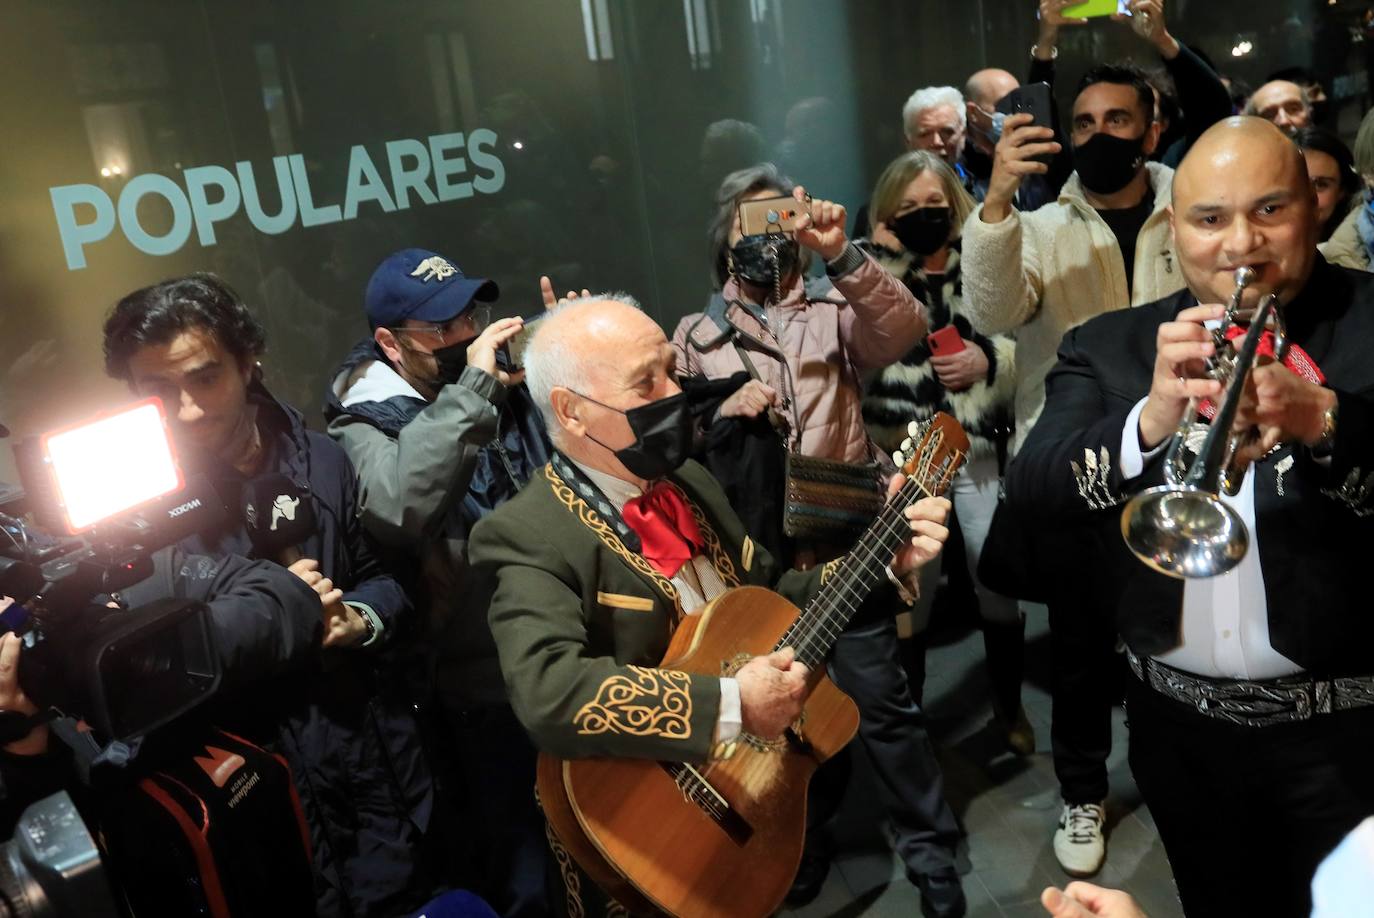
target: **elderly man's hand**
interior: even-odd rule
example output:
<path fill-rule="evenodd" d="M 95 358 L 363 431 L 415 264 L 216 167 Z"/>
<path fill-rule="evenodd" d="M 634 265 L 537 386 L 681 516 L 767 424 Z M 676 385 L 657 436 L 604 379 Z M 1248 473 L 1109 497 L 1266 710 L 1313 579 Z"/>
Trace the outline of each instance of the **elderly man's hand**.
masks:
<path fill-rule="evenodd" d="M 827 262 L 834 260 L 843 252 L 848 241 L 845 226 L 847 215 L 845 207 L 829 200 L 815 199 L 810 202 L 810 212 L 799 219 L 796 224 L 796 238 L 799 244 L 815 251 Z M 802 186 L 797 186 L 792 194 L 799 202 L 806 203 L 806 192 Z"/>
<path fill-rule="evenodd" d="M 37 714 L 38 708 L 27 696 L 19 681 L 19 673 L 22 639 L 14 633 L 7 633 L 0 637 L 0 711 L 11 711 L 29 715 Z M 48 725 L 44 724 L 32 729 L 25 737 L 5 745 L 5 751 L 17 755 L 37 755 L 46 751 L 49 737 Z M 15 602 L 9 597 L 0 597 L 0 613 Z"/>
<path fill-rule="evenodd" d="M 754 657 L 734 674 L 740 689 L 742 730 L 763 739 L 775 739 L 800 717 L 807 693 L 808 668 L 795 660 L 795 653 L 790 647 L 764 656 Z"/>
<path fill-rule="evenodd" d="M 938 556 L 949 534 L 946 524 L 952 505 L 948 499 L 943 497 L 925 497 L 906 507 L 904 511 L 912 536 L 897 552 L 891 565 L 893 573 L 903 580 L 909 580 L 922 566 Z M 906 481 L 906 477 L 900 473 L 890 481 L 888 491 L 889 497 L 895 495 Z"/>
<path fill-rule="evenodd" d="M 1069 884 L 1062 892 L 1057 887 L 1048 887 L 1042 892 L 1041 903 L 1051 918 L 1148 918 L 1129 894 L 1119 890 L 1108 889 L 1077 880 Z"/>

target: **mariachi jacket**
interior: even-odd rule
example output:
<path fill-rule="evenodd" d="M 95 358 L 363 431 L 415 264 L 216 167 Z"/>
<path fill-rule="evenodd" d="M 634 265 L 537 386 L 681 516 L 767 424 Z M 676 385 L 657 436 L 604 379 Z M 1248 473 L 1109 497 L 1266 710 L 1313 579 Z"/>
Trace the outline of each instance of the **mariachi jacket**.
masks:
<path fill-rule="evenodd" d="M 1374 619 L 1368 612 L 1366 563 L 1374 536 L 1374 366 L 1368 358 L 1368 342 L 1374 339 L 1374 275 L 1331 266 L 1319 258 L 1306 286 L 1284 310 L 1289 336 L 1316 363 L 1339 402 L 1334 455 L 1319 461 L 1302 445 L 1286 443 L 1247 471 L 1254 479 L 1255 530 L 1267 602 L 1271 646 L 1316 676 L 1374 674 Z M 1061 525 L 1098 536 L 1103 589 L 1101 608 L 1115 608 L 1121 637 L 1140 655 L 1159 655 L 1180 643 L 1183 582 L 1153 572 L 1128 552 L 1120 535 L 1122 505 L 1141 490 L 1164 483 L 1164 449 L 1148 458 L 1140 476 L 1123 477 L 1120 458 L 1123 430 L 1134 405 L 1148 395 L 1153 371 L 1157 328 L 1198 301 L 1186 290 L 1150 304 L 1099 316 L 1067 334 L 1047 383 L 1044 412 L 1006 474 L 1007 499 L 1038 525 Z M 1087 565 L 1081 554 L 1055 559 L 1064 569 L 1046 568 L 1043 577 L 1080 580 Z"/>
<path fill-rule="evenodd" d="M 598 495 L 566 481 L 551 463 L 513 499 L 482 520 L 471 534 L 470 557 L 492 593 L 489 617 L 509 695 L 516 714 L 541 750 L 566 758 L 609 756 L 704 762 L 711 752 L 720 703 L 719 679 L 658 668 L 682 612 L 674 585 L 627 545 L 608 514 L 597 512 Z M 838 559 L 805 572 L 781 570 L 770 554 L 747 535 L 717 482 L 698 464 L 690 460 L 668 478 L 687 498 L 707 545 L 705 550 L 725 586 L 767 586 L 801 607 L 839 567 Z M 866 602 L 890 608 L 895 596 L 885 587 Z"/>

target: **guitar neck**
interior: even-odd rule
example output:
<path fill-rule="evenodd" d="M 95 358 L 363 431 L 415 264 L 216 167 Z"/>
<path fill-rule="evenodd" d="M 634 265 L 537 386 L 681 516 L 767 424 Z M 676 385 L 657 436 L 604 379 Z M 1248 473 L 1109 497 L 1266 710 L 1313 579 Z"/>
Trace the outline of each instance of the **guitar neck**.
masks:
<path fill-rule="evenodd" d="M 888 501 L 877 517 L 780 640 L 776 649 L 792 646 L 797 660 L 812 668 L 823 665 L 838 636 L 874 588 L 887 581 L 885 568 L 910 536 L 909 524 L 904 515 L 905 508 L 930 492 L 914 477 L 906 481 L 893 500 Z"/>

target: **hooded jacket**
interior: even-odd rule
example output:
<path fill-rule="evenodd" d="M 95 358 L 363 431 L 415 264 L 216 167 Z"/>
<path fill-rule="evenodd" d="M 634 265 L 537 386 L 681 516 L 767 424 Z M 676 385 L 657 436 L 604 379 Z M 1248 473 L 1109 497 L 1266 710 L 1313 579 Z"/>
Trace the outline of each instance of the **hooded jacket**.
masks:
<path fill-rule="evenodd" d="M 359 472 L 361 520 L 393 556 L 411 559 L 411 578 L 424 616 L 420 630 L 426 647 L 426 694 L 432 686 L 443 706 L 457 710 L 508 704 L 485 610 L 467 602 L 473 591 L 466 558 L 468 536 L 476 522 L 511 497 L 549 460 L 550 447 L 540 414 L 523 385 L 509 388 L 481 369 L 468 366 L 457 382 L 443 387 L 433 402 L 428 402 L 390 366 L 370 338 L 356 345 L 337 370 L 324 408 L 330 435 L 348 452 Z"/>
<path fill-rule="evenodd" d="M 262 690 L 237 699 L 224 726 L 286 757 L 310 828 L 316 870 L 317 914 L 332 916 L 390 915 L 414 910 L 435 893 L 417 852 L 429 827 L 434 791 L 413 714 L 404 694 L 386 680 L 378 659 L 406 632 L 411 604 L 397 581 L 382 567 L 358 516 L 357 478 L 345 452 L 325 435 L 307 430 L 300 413 L 278 401 L 256 380 L 249 388 L 265 453 L 259 475 L 282 474 L 305 492 L 315 518 L 314 532 L 298 547 L 303 557 L 318 560 L 321 571 L 343 590 L 343 601 L 354 605 L 382 626 L 370 647 L 319 652 L 292 676 L 264 684 Z M 246 478 L 216 457 L 189 456 L 188 469 L 205 474 L 230 511 L 226 523 L 178 543 L 188 553 L 219 557 L 233 554 L 259 557 L 241 516 Z"/>

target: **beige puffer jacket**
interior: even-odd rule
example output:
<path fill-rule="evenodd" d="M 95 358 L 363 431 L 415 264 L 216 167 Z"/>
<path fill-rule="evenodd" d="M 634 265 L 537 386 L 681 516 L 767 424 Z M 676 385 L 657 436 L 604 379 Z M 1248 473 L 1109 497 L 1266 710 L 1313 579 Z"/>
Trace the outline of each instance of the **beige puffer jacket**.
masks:
<path fill-rule="evenodd" d="M 1155 206 L 1139 233 L 1129 294 L 1122 254 L 1113 231 L 1087 202 L 1076 172 L 1068 179 L 1057 201 L 1028 214 L 1015 210 L 999 224 L 983 223 L 980 208 L 970 215 L 963 229 L 963 311 L 977 331 L 989 335 L 1012 332 L 1016 341 L 1017 389 L 1015 403 L 1016 433 L 1012 449 L 1019 448 L 1043 407 L 1045 378 L 1057 359 L 1057 350 L 1066 331 L 1101 313 L 1147 303 L 1172 294 L 1186 285 L 1174 254 L 1167 211 L 1170 200 L 1173 170 L 1152 162 L 1147 165 Z"/>
<path fill-rule="evenodd" d="M 866 462 L 872 457 L 861 410 L 861 374 L 898 361 L 927 331 L 925 308 L 904 285 L 852 244 L 836 261 L 855 266 L 826 283 L 806 285 L 798 278 L 781 303 L 767 308 L 767 325 L 741 303 L 739 288 L 732 279 L 724 287 L 725 320 L 738 337 L 762 381 L 784 394 L 791 393 L 797 420 L 789 446 L 806 456 L 848 462 Z M 680 374 L 722 378 L 747 370 L 728 335 L 704 312 L 682 318 L 672 338 Z"/>

